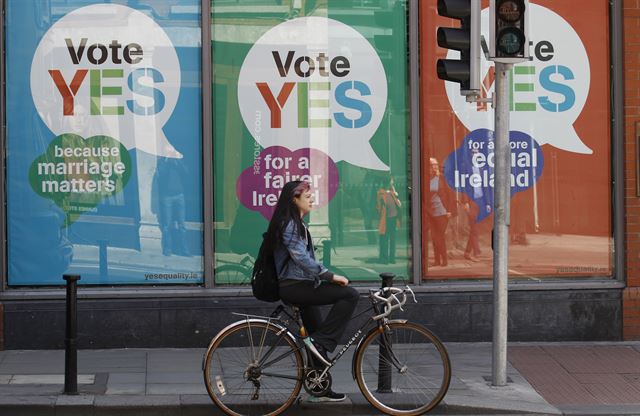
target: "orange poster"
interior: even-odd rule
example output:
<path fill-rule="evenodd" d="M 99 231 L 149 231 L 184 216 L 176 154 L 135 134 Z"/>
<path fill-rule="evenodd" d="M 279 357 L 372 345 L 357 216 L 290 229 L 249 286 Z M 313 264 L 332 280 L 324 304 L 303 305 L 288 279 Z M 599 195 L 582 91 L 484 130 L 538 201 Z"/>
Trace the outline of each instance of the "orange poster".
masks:
<path fill-rule="evenodd" d="M 529 28 L 531 61 L 516 64 L 509 75 L 510 143 L 512 151 L 509 268 L 511 278 L 538 280 L 542 277 L 612 276 L 612 215 L 609 4 L 604 0 L 579 3 L 539 0 L 529 4 Z M 491 105 L 466 102 L 459 92 L 458 84 L 437 79 L 435 62 L 440 58 L 455 59 L 457 53 L 437 46 L 436 31 L 439 26 L 457 27 L 460 22 L 438 16 L 435 2 L 421 2 L 420 16 L 422 127 L 422 245 L 423 279 L 464 278 L 488 278 L 492 273 L 491 231 L 493 226 L 493 145 L 494 113 Z M 483 57 L 481 73 L 484 97 L 490 97 L 494 89 L 494 65 Z M 488 1 L 482 1 L 482 34 L 488 40 L 489 18 Z"/>

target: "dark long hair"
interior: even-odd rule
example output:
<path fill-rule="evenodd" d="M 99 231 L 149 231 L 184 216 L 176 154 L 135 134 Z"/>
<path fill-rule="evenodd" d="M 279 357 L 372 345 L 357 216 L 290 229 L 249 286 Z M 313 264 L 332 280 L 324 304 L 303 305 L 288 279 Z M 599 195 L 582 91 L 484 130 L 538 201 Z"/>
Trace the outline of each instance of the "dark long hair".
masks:
<path fill-rule="evenodd" d="M 280 246 L 283 242 L 283 237 L 285 229 L 289 222 L 293 221 L 297 231 L 303 239 L 306 237 L 306 232 L 301 219 L 300 211 L 294 201 L 294 197 L 297 197 L 310 189 L 309 183 L 305 181 L 290 181 L 284 185 L 268 227 L 265 239 L 268 247 L 273 250 Z"/>

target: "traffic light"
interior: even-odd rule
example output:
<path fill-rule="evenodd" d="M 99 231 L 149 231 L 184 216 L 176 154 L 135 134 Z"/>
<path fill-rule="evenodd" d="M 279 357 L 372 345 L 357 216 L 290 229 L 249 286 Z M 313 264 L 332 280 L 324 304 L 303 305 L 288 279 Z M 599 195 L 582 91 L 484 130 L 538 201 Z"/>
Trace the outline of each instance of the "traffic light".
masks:
<path fill-rule="evenodd" d="M 490 55 L 490 59 L 496 62 L 507 63 L 517 63 L 529 60 L 528 20 L 529 4 L 529 0 L 490 0 L 490 40 L 491 46 Z"/>
<path fill-rule="evenodd" d="M 444 27 L 439 27 L 437 31 L 437 43 L 440 47 L 460 51 L 460 59 L 438 59 L 436 67 L 438 78 L 459 83 L 461 95 L 476 95 L 480 89 L 480 66 L 481 62 L 480 47 L 480 0 L 437 0 L 437 11 L 440 16 L 461 20 L 460 28 Z"/>

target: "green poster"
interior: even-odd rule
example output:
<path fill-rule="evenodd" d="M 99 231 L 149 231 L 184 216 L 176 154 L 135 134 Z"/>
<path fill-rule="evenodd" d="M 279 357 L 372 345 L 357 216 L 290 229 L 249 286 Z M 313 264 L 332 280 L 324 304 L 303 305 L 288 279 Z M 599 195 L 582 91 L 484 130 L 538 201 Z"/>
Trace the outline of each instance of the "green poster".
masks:
<path fill-rule="evenodd" d="M 409 158 L 407 86 L 406 1 L 242 1 L 234 4 L 214 0 L 212 34 L 213 65 L 214 187 L 216 265 L 216 284 L 248 284 L 252 264 L 283 184 L 291 180 L 306 180 L 311 184 L 315 199 L 314 209 L 306 219 L 314 239 L 317 258 L 333 271 L 354 280 L 377 280 L 380 272 L 392 272 L 405 277 L 410 275 Z"/>

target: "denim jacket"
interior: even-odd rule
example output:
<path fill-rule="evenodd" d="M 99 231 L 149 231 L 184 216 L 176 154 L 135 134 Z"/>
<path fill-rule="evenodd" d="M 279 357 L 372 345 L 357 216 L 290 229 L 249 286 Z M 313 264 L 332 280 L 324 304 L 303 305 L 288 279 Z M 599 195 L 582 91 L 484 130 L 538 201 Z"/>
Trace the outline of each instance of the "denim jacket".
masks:
<path fill-rule="evenodd" d="M 333 273 L 329 272 L 328 269 L 316 261 L 310 234 L 303 222 L 306 238 L 301 237 L 297 229 L 294 221 L 290 221 L 287 225 L 283 234 L 283 239 L 282 244 L 274 251 L 274 257 L 279 280 L 291 280 L 314 281 L 314 287 L 320 286 L 320 280 L 331 281 L 333 277 Z"/>

